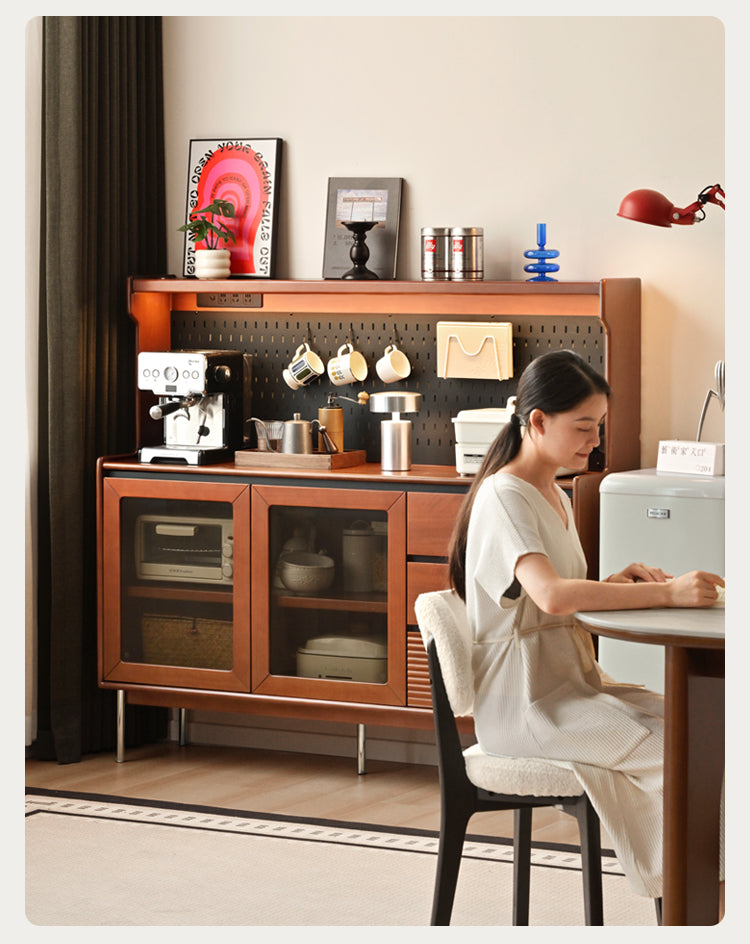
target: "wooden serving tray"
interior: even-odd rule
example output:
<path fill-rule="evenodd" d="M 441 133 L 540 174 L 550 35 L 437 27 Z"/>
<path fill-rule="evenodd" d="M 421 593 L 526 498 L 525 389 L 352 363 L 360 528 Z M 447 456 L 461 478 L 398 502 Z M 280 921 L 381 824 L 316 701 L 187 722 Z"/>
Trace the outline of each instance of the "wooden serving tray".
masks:
<path fill-rule="evenodd" d="M 366 464 L 366 452 L 362 450 L 354 450 L 341 453 L 322 453 L 302 454 L 278 453 L 260 450 L 240 450 L 235 452 L 234 464 L 241 467 L 328 470 L 356 466 Z"/>

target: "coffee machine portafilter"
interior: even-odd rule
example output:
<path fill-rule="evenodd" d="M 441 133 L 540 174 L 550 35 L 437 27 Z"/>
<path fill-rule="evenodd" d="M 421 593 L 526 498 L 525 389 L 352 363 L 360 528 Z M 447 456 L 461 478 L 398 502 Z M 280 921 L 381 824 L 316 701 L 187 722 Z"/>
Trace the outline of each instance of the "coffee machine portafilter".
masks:
<path fill-rule="evenodd" d="M 250 413 L 251 360 L 249 356 L 237 351 L 202 351 L 141 352 L 138 356 L 138 388 L 155 394 L 159 400 L 149 410 L 150 418 L 163 424 L 163 444 L 140 447 L 138 456 L 142 462 L 172 462 L 198 465 L 230 460 L 235 450 L 243 448 L 244 416 Z"/>

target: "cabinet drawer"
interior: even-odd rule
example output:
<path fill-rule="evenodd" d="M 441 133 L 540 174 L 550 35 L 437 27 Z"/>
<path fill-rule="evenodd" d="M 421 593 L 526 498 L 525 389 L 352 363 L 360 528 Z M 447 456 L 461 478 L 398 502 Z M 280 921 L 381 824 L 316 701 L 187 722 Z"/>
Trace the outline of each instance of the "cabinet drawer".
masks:
<path fill-rule="evenodd" d="M 442 563 L 420 562 L 407 562 L 407 625 L 417 625 L 414 604 L 417 598 L 421 593 L 449 589 L 448 565 Z"/>
<path fill-rule="evenodd" d="M 454 525 L 464 498 L 464 494 L 420 493 L 409 493 L 407 504 L 407 554 L 413 556 L 421 556 L 446 557 Z"/>

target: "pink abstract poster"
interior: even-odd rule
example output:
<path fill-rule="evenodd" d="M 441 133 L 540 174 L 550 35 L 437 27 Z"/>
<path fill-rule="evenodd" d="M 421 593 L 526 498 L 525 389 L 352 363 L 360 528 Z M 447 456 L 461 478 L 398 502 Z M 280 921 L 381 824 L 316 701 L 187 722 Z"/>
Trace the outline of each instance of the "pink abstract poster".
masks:
<path fill-rule="evenodd" d="M 219 199 L 231 202 L 236 210 L 234 219 L 223 220 L 234 234 L 236 242 L 227 244 L 231 257 L 231 275 L 238 276 L 273 278 L 274 271 L 277 216 L 277 194 L 282 142 L 280 138 L 261 139 L 191 140 L 189 164 L 186 219 L 195 211 Z M 196 243 L 186 233 L 183 275 L 195 275 L 195 250 L 205 248 L 202 243 Z"/>

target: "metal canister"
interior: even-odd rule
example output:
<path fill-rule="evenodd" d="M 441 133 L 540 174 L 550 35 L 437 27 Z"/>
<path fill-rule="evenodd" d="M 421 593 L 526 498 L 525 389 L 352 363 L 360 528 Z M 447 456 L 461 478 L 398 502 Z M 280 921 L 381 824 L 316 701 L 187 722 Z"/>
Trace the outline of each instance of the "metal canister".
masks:
<path fill-rule="evenodd" d="M 373 590 L 373 559 L 376 548 L 376 535 L 367 521 L 355 521 L 351 527 L 343 530 L 342 548 L 344 590 L 355 592 L 367 592 Z"/>
<path fill-rule="evenodd" d="M 483 279 L 484 272 L 483 261 L 483 228 L 471 227 L 455 227 L 451 229 L 450 246 L 450 279 L 455 280 L 472 280 Z"/>
<path fill-rule="evenodd" d="M 451 231 L 449 227 L 423 227 L 421 231 L 421 268 L 423 280 L 446 280 L 450 279 L 449 252 Z"/>

